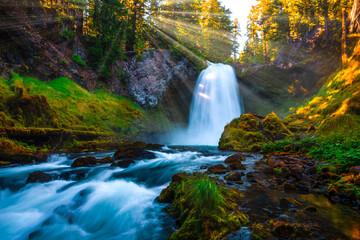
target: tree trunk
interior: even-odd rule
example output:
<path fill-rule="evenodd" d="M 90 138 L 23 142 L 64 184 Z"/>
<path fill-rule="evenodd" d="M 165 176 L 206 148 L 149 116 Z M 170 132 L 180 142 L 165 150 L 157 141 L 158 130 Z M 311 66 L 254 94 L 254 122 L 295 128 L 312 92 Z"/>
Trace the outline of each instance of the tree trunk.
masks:
<path fill-rule="evenodd" d="M 347 20 L 348 14 L 344 8 L 342 11 L 343 18 L 342 21 L 343 21 L 342 26 L 343 35 L 342 36 L 342 61 L 343 65 L 345 65 L 349 56 L 348 55 L 347 37 L 348 32 L 347 25 Z"/>
<path fill-rule="evenodd" d="M 266 42 L 266 34 L 264 31 L 263 36 L 264 34 L 264 40 L 263 38 L 264 44 L 264 46 L 265 50 L 264 48 L 265 52 L 265 63 L 268 64 L 268 54 Z"/>
<path fill-rule="evenodd" d="M 351 11 L 350 18 L 351 23 L 350 25 L 350 29 L 349 33 L 359 33 L 360 31 L 360 0 L 355 0 Z"/>

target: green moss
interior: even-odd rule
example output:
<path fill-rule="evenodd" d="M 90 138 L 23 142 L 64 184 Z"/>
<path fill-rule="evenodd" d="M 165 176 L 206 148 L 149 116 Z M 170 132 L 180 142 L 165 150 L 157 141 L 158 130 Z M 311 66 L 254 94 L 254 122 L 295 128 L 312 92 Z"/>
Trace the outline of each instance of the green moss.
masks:
<path fill-rule="evenodd" d="M 359 124 L 355 121 L 354 117 L 349 114 L 346 114 L 342 115 L 334 116 L 332 117 L 330 116 L 324 120 L 317 130 L 316 133 L 323 136 L 327 136 L 332 135 L 334 134 L 334 130 L 336 130 L 336 134 L 340 134 L 352 131 L 355 131 L 359 129 Z"/>
<path fill-rule="evenodd" d="M 262 121 L 263 129 L 264 132 L 267 137 L 272 138 L 275 140 L 278 139 L 283 139 L 283 138 L 291 136 L 291 134 L 289 130 L 288 130 L 283 122 L 275 113 L 271 113 Z"/>
<path fill-rule="evenodd" d="M 201 174 L 188 175 L 184 174 L 181 181 L 174 181 L 174 176 L 172 182 L 168 188 L 169 190 L 164 190 L 158 199 L 168 199 L 172 204 L 172 213 L 179 212 L 178 221 L 181 226 L 179 230 L 171 235 L 168 239 L 220 239 L 233 231 L 237 230 L 247 222 L 247 217 L 238 210 L 234 199 L 239 193 L 233 190 L 229 190 L 219 185 L 208 177 Z M 171 191 L 173 195 L 172 199 L 164 196 L 169 194 Z"/>
<path fill-rule="evenodd" d="M 88 67 L 87 66 L 86 62 L 83 61 L 79 55 L 75 54 L 73 55 L 72 56 L 72 60 L 78 64 L 79 65 L 84 67 Z"/>
<path fill-rule="evenodd" d="M 14 73 L 11 80 L 0 79 L 0 90 L 2 94 L 0 98 L 0 106 L 3 110 L 0 109 L 0 124 L 5 127 L 38 127 L 63 128 L 71 130 L 86 131 L 96 131 L 111 135 L 118 134 L 124 137 L 133 137 L 141 133 L 146 127 L 146 122 L 153 122 L 151 117 L 147 114 L 137 105 L 125 98 L 107 93 L 101 90 L 97 90 L 93 92 L 89 92 L 82 88 L 72 81 L 66 78 L 61 78 L 45 83 L 33 78 L 21 77 Z"/>
<path fill-rule="evenodd" d="M 275 114 L 271 112 L 264 120 L 262 116 L 257 116 L 253 114 L 243 114 L 239 119 L 234 119 L 231 123 L 226 126 L 224 131 L 219 142 L 219 149 L 225 150 L 238 151 L 255 152 L 261 149 L 263 144 L 267 142 L 286 138 L 292 135 L 290 131 L 286 127 L 281 119 Z"/>

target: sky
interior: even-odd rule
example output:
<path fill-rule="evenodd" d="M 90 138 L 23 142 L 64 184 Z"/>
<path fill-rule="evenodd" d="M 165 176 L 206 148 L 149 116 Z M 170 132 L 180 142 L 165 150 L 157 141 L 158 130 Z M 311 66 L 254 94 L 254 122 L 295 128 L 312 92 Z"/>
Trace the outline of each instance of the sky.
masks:
<path fill-rule="evenodd" d="M 247 39 L 246 34 L 247 18 L 250 12 L 252 6 L 256 4 L 258 2 L 255 0 L 221 0 L 223 6 L 230 9 L 232 13 L 232 19 L 238 18 L 241 30 L 241 34 L 242 36 L 239 40 L 240 46 L 239 50 L 243 50 L 245 43 Z"/>

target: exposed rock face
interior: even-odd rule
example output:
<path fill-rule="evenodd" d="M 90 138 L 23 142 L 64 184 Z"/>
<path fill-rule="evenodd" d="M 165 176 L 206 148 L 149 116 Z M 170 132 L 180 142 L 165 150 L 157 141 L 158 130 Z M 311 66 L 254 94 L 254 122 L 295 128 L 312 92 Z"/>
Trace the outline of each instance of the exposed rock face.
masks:
<path fill-rule="evenodd" d="M 169 50 L 154 50 L 156 51 L 148 50 L 143 55 L 143 61 L 136 61 L 135 56 L 131 56 L 128 61 L 123 64 L 123 71 L 127 73 L 129 77 L 127 84 L 129 88 L 129 94 L 134 97 L 136 102 L 143 106 L 154 107 L 164 100 L 167 91 L 172 88 L 176 88 L 177 86 L 182 84 L 194 86 L 198 73 L 185 58 L 178 59 L 173 56 Z"/>
<path fill-rule="evenodd" d="M 72 79 L 86 88 L 91 89 L 96 81 L 96 74 L 89 68 L 83 68 L 75 63 L 71 58 L 73 54 L 78 54 L 85 62 L 87 58 L 84 47 L 81 42 L 82 33 L 78 32 L 75 33 L 75 24 L 83 24 L 74 21 L 69 18 L 64 18 L 59 22 L 60 17 L 54 8 L 46 8 L 41 4 L 39 0 L 28 0 L 12 1 L 0 0 L 1 7 L 0 16 L 2 20 L 0 24 L 0 74 L 6 76 L 10 69 L 18 73 L 30 73 L 34 76 L 44 81 L 48 81 L 61 76 Z M 66 9 L 62 10 L 76 15 L 82 15 L 82 10 L 73 8 Z M 73 37 L 66 38 L 61 35 L 64 30 L 74 33 Z"/>

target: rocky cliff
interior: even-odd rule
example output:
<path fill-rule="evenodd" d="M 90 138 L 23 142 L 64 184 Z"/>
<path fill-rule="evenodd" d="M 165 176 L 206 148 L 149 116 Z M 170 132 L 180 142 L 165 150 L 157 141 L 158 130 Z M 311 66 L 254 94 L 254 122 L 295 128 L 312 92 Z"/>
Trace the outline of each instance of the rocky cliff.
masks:
<path fill-rule="evenodd" d="M 148 110 L 159 109 L 175 121 L 183 122 L 187 120 L 191 101 L 192 93 L 198 73 L 184 57 L 174 57 L 170 50 L 146 50 L 141 59 L 135 59 L 135 53 L 130 52 L 126 54 L 128 59 L 124 61 L 118 61 L 109 69 L 110 77 L 106 79 L 100 79 L 96 71 L 88 60 L 87 46 L 82 33 L 83 10 L 72 6 L 59 10 L 48 6 L 37 0 L 26 0 L 16 1 L 0 0 L 0 16 L 1 20 L 0 25 L 0 75 L 9 80 L 11 71 L 26 76 L 34 77 L 40 80 L 47 82 L 60 77 L 65 77 L 74 81 L 79 85 L 87 90 L 102 89 L 108 92 L 129 98 Z"/>

